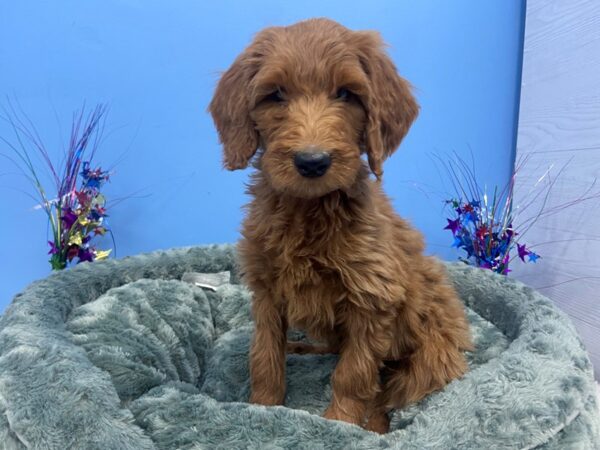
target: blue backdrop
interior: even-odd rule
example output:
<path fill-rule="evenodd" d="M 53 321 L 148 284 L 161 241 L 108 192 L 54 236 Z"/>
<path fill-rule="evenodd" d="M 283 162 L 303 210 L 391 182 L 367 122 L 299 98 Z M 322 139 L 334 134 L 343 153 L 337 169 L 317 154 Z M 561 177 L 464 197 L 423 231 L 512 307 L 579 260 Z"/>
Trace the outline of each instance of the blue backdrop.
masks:
<path fill-rule="evenodd" d="M 106 101 L 110 106 L 103 141 L 95 159 L 102 167 L 114 167 L 112 182 L 104 189 L 109 199 L 129 198 L 109 210 L 119 256 L 169 247 L 237 240 L 247 172 L 226 172 L 221 169 L 220 151 L 211 119 L 206 112 L 219 72 L 225 70 L 258 30 L 268 25 L 285 25 L 308 17 L 327 16 L 355 29 L 378 29 L 390 46 L 389 51 L 401 73 L 414 84 L 422 112 L 402 146 L 385 167 L 384 185 L 398 211 L 426 234 L 429 252 L 455 259 L 445 224 L 442 201 L 450 186 L 435 169 L 432 154 L 447 155 L 454 151 L 467 160 L 473 155 L 479 179 L 489 186 L 506 184 L 512 164 L 518 106 L 524 1 L 369 1 L 329 0 L 286 2 L 270 0 L 202 2 L 190 0 L 173 2 L 144 0 L 46 1 L 19 0 L 0 3 L 0 105 L 7 106 L 6 96 L 18 102 L 35 125 L 49 152 L 59 161 L 68 136 L 72 112 L 82 105 Z M 33 201 L 21 191 L 31 192 L 31 187 L 8 160 L 0 157 L 0 312 L 6 307 L 12 296 L 33 280 L 48 275 L 46 221 L 42 212 L 32 210 Z M 8 125 L 0 122 L 0 136 L 12 139 Z M 9 154 L 11 150 L 0 144 L 0 153 Z"/>

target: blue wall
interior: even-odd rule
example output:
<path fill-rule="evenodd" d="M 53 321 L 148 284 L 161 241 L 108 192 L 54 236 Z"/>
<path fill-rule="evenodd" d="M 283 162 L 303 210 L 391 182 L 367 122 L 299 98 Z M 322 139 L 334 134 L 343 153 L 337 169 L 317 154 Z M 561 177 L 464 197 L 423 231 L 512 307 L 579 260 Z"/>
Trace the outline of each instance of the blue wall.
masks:
<path fill-rule="evenodd" d="M 522 1 L 367 1 L 329 0 L 286 2 L 271 0 L 202 2 L 198 1 L 64 0 L 59 2 L 21 0 L 0 2 L 0 93 L 3 106 L 7 95 L 17 100 L 36 126 L 48 149 L 57 156 L 68 136 L 71 113 L 86 100 L 89 105 L 107 101 L 110 105 L 104 141 L 95 160 L 104 167 L 115 165 L 113 179 L 105 191 L 110 198 L 131 197 L 109 211 L 120 256 L 162 248 L 237 240 L 244 199 L 243 190 L 247 172 L 222 172 L 220 151 L 211 119 L 205 111 L 220 71 L 226 68 L 262 26 L 289 24 L 308 17 L 327 16 L 355 29 L 378 29 L 390 45 L 390 53 L 402 74 L 414 84 L 421 107 L 421 115 L 399 151 L 385 165 L 384 184 L 398 211 L 426 233 L 429 251 L 454 259 L 440 203 L 449 184 L 435 170 L 431 155 L 457 152 L 467 159 L 473 153 L 480 180 L 490 186 L 506 183 L 511 166 L 520 74 L 523 9 Z M 32 190 L 5 158 L 0 160 L 0 312 L 14 295 L 32 280 L 48 275 L 44 214 L 30 210 L 34 202 L 18 190 Z M 2 122 L 0 136 L 11 137 L 8 127 Z"/>

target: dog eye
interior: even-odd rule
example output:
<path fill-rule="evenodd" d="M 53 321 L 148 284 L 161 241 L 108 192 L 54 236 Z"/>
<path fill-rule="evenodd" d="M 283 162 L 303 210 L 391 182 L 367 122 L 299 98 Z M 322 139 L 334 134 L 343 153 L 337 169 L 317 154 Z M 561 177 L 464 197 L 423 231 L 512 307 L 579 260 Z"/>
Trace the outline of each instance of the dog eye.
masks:
<path fill-rule="evenodd" d="M 284 95 L 284 91 L 279 87 L 276 88 L 278 89 L 274 91 L 266 96 L 263 100 L 264 101 L 268 101 L 275 102 L 279 103 L 285 101 Z"/>
<path fill-rule="evenodd" d="M 344 100 L 348 100 L 350 97 L 352 93 L 346 88 L 339 88 L 336 94 L 336 98 L 339 99 Z"/>

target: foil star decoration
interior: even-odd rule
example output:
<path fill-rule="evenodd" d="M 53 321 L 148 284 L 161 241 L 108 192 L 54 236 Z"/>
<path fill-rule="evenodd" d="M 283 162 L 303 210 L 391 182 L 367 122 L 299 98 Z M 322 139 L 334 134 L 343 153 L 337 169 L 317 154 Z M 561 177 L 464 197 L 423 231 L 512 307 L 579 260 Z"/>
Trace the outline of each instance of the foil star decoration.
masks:
<path fill-rule="evenodd" d="M 457 232 L 460 228 L 460 219 L 450 220 L 452 219 L 447 219 L 448 225 L 443 229 L 446 229 L 451 230 L 454 235 L 456 235 Z"/>
<path fill-rule="evenodd" d="M 111 251 L 97 249 L 93 238 L 103 236 L 107 233 L 112 237 L 112 233 L 106 222 L 107 214 L 106 200 L 100 191 L 109 178 L 109 172 L 93 166 L 92 161 L 101 140 L 100 135 L 106 107 L 99 105 L 88 113 L 83 109 L 74 115 L 69 143 L 61 158 L 60 168 L 53 163 L 49 153 L 38 138 L 36 131 L 27 129 L 26 124 L 34 125 L 19 109 L 14 107 L 9 100 L 3 119 L 12 127 L 18 144 L 14 146 L 0 136 L 17 155 L 15 164 L 19 167 L 25 176 L 32 181 L 39 203 L 33 208 L 43 210 L 47 216 L 52 237 L 48 240 L 50 258 L 49 262 L 53 270 L 65 269 L 71 264 L 106 258 Z M 34 161 L 43 161 L 53 183 L 54 198 L 46 193 L 52 192 L 42 184 Z M 34 158 L 31 149 L 38 153 Z"/>
<path fill-rule="evenodd" d="M 540 257 L 529 249 L 525 244 L 521 244 L 516 241 L 517 233 L 514 229 L 510 218 L 489 211 L 496 211 L 495 205 L 487 205 L 487 198 L 485 195 L 483 201 L 476 199 L 469 201 L 464 201 L 460 198 L 453 198 L 444 202 L 451 207 L 452 217 L 447 219 L 447 225 L 443 228 L 451 231 L 453 235 L 452 247 L 466 252 L 466 258 L 460 258 L 463 262 L 505 275 L 512 271 L 509 268 L 511 250 L 516 249 L 518 258 L 525 262 L 536 262 Z"/>
<path fill-rule="evenodd" d="M 528 157 L 516 160 L 507 183 L 503 186 L 496 186 L 490 191 L 479 183 L 473 155 L 470 162 L 463 159 L 454 151 L 454 157 L 447 159 L 436 156 L 446 173 L 453 190 L 444 201 L 448 213 L 446 217 L 447 225 L 443 228 L 452 232 L 451 246 L 459 250 L 459 261 L 506 275 L 510 272 L 509 265 L 519 260 L 523 263 L 537 263 L 542 257 L 531 249 L 534 247 L 523 241 L 537 221 L 563 211 L 567 208 L 600 198 L 600 191 L 595 189 L 596 179 L 579 195 L 564 202 L 548 202 L 553 187 L 569 163 L 559 168 L 556 173 L 552 173 L 554 163 L 550 162 L 547 168 L 537 180 L 534 187 L 519 198 L 519 203 L 515 202 L 514 194 L 518 174 L 527 163 Z M 543 198 L 542 206 L 538 208 L 536 198 Z M 535 245 L 551 245 L 553 240 Z"/>

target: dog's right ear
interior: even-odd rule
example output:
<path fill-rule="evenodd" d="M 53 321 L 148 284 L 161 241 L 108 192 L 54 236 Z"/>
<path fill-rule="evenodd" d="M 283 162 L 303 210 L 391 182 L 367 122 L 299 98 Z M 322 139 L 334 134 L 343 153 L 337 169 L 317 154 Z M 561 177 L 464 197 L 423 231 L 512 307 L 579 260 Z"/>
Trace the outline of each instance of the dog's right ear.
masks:
<path fill-rule="evenodd" d="M 215 123 L 223 148 L 224 155 L 223 162 L 225 168 L 233 170 L 246 168 L 250 160 L 257 150 L 259 137 L 253 122 L 250 117 L 251 100 L 250 95 L 250 82 L 260 67 L 261 55 L 253 51 L 252 45 L 236 58 L 232 65 L 221 77 L 212 100 L 209 106 L 209 110 Z"/>

